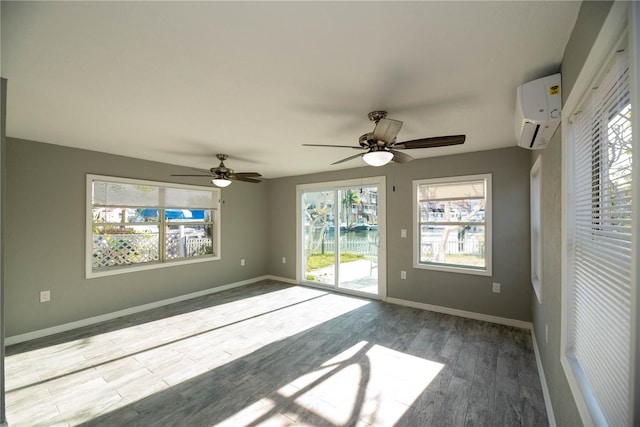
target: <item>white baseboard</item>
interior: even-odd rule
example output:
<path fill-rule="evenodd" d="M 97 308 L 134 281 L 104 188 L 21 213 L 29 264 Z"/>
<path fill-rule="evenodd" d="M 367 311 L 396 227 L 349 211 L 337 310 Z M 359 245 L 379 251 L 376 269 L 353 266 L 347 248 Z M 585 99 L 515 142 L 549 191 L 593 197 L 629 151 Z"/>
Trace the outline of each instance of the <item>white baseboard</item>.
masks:
<path fill-rule="evenodd" d="M 263 280 L 271 279 L 273 276 L 266 275 L 216 287 L 150 303 L 137 306 L 117 311 L 68 323 L 5 338 L 5 345 L 11 345 L 75 329 L 118 318 L 124 316 L 141 312 L 198 297 L 207 295 L 243 286 L 252 283 Z M 283 281 L 287 279 L 275 278 L 274 280 Z"/>
<path fill-rule="evenodd" d="M 137 306 L 89 318 L 9 337 L 5 338 L 5 345 L 11 345 L 87 326 L 160 307 L 179 302 L 243 286 L 263 280 L 273 280 L 296 285 L 300 284 L 293 279 L 270 275 L 266 275 L 216 287 L 150 303 Z M 468 318 L 483 321 L 532 330 L 531 323 L 518 320 L 505 318 L 439 306 L 388 297 L 384 301 L 389 303 Z"/>
<path fill-rule="evenodd" d="M 452 308 L 433 305 L 406 300 L 389 297 L 387 297 L 384 301 L 389 303 L 436 312 L 446 314 L 482 321 L 531 330 L 532 326 L 531 322 L 524 321 L 479 313 L 466 311 Z"/>
<path fill-rule="evenodd" d="M 295 285 L 298 285 L 299 283 L 293 279 L 291 279 L 283 277 L 277 276 L 269 275 L 265 277 L 266 279 L 271 280 L 278 281 Z"/>
<path fill-rule="evenodd" d="M 539 375 L 546 409 L 549 425 L 551 427 L 557 427 L 554 414 L 550 396 L 542 364 L 536 337 L 535 335 L 534 328 L 531 328 L 531 333 L 535 356 Z"/>

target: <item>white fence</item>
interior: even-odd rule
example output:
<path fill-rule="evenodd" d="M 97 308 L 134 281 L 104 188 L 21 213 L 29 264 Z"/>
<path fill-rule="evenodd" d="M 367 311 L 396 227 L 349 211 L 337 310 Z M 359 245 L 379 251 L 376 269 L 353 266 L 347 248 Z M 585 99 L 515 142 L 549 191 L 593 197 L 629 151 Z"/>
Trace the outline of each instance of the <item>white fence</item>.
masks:
<path fill-rule="evenodd" d="M 166 234 L 165 253 L 165 259 L 174 259 L 193 256 L 204 255 L 211 252 L 212 248 L 212 242 L 211 238 L 205 237 L 191 237 L 185 236 L 181 237 L 178 233 Z"/>
<path fill-rule="evenodd" d="M 354 253 L 360 255 L 377 255 L 378 249 L 375 243 L 367 239 L 358 239 L 340 238 L 339 241 L 341 252 L 345 252 Z M 324 239 L 322 242 L 318 242 L 318 250 L 315 252 L 324 253 L 331 253 L 335 252 L 335 239 Z"/>
<path fill-rule="evenodd" d="M 160 242 L 158 233 L 146 233 L 142 234 L 93 234 L 93 259 L 92 264 L 93 268 L 97 268 L 128 265 L 148 262 L 159 261 L 160 257 Z M 180 237 L 179 233 L 168 233 L 165 239 L 165 259 L 169 260 L 174 259 L 203 255 L 212 253 L 212 239 L 208 237 Z"/>
<path fill-rule="evenodd" d="M 445 245 L 445 253 L 450 254 L 484 256 L 484 244 L 475 237 L 473 237 L 457 240 L 448 240 Z M 374 241 L 364 238 L 351 238 L 345 237 L 339 239 L 341 252 L 345 252 L 354 253 L 360 255 L 377 255 L 378 248 Z M 441 240 L 437 239 L 430 239 L 421 241 L 421 252 L 423 256 L 431 257 L 437 254 L 440 250 Z M 314 248 L 316 253 L 331 253 L 335 252 L 335 239 L 325 239 L 321 242 L 314 242 Z"/>
<path fill-rule="evenodd" d="M 445 254 L 458 254 L 482 256 L 484 255 L 484 244 L 480 242 L 477 238 L 473 237 L 467 239 L 455 240 L 448 240 L 445 245 Z M 432 240 L 423 240 L 421 243 L 421 253 L 424 255 L 438 254 L 441 244 L 441 240 L 430 239 Z"/>

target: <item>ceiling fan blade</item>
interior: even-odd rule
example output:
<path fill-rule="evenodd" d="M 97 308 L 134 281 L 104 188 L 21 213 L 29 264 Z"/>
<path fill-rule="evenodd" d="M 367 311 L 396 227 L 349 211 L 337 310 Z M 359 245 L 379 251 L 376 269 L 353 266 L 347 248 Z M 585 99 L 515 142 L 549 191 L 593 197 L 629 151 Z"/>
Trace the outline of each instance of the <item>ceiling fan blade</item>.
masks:
<path fill-rule="evenodd" d="M 393 162 L 398 163 L 406 163 L 415 159 L 411 156 L 405 153 L 391 149 L 392 150 L 388 150 L 395 156 L 392 159 Z"/>
<path fill-rule="evenodd" d="M 190 169 L 204 173 L 211 173 L 210 169 L 205 169 L 195 168 L 191 167 Z"/>
<path fill-rule="evenodd" d="M 374 139 L 378 141 L 382 141 L 388 144 L 392 143 L 395 139 L 401 128 L 404 122 L 390 119 L 382 118 L 377 123 L 375 128 L 373 132 Z"/>
<path fill-rule="evenodd" d="M 237 173 L 237 172 L 233 174 L 237 177 L 241 177 L 245 178 L 250 177 L 259 177 L 263 176 L 259 173 L 255 172 L 249 172 Z"/>
<path fill-rule="evenodd" d="M 239 176 L 235 175 L 237 176 L 229 177 L 229 179 L 238 181 L 254 183 L 258 183 L 262 182 L 262 181 L 252 178 Z"/>
<path fill-rule="evenodd" d="M 413 149 L 426 148 L 439 147 L 462 144 L 465 142 L 466 136 L 464 135 L 455 135 L 451 136 L 446 136 L 427 138 L 412 140 L 399 143 L 393 146 L 394 149 Z"/>
<path fill-rule="evenodd" d="M 316 144 L 302 144 L 303 146 L 320 147 L 324 147 L 343 148 L 360 149 L 364 149 L 364 147 L 358 146 L 354 146 L 336 145 Z"/>
<path fill-rule="evenodd" d="M 206 175 L 202 174 L 172 174 L 169 176 L 184 177 L 212 177 L 215 175 L 210 174 Z"/>
<path fill-rule="evenodd" d="M 358 157 L 360 157 L 364 155 L 364 153 L 360 154 L 357 154 L 332 163 L 330 164 L 333 165 L 334 165 L 349 161 Z"/>

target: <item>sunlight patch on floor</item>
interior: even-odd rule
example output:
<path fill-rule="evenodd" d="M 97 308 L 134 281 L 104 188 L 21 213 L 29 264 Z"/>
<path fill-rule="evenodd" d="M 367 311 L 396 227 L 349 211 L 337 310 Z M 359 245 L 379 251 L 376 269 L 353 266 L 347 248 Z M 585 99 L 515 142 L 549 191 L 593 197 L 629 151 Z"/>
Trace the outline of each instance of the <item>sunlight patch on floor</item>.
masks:
<path fill-rule="evenodd" d="M 269 298 L 259 295 L 135 325 L 10 356 L 5 359 L 7 378 L 7 413 L 13 425 L 34 421 L 33 415 L 41 412 L 43 424 L 75 424 L 84 422 L 139 401 L 171 387 L 194 379 L 219 367 L 233 362 L 276 342 L 283 340 L 369 304 L 367 300 L 346 297 L 302 287 L 291 287 L 269 293 Z M 301 317 L 309 320 L 304 324 L 292 320 Z M 14 409 L 25 408 L 25 401 L 29 401 L 28 412 Z M 79 386 L 69 388 L 69 383 Z"/>
<path fill-rule="evenodd" d="M 338 426 L 355 424 L 370 425 L 393 425 L 399 421 L 412 404 L 422 393 L 443 368 L 442 364 L 390 349 L 383 346 L 362 341 L 327 361 L 318 368 L 299 377 L 267 397 L 228 418 L 222 425 L 246 425 L 279 424 L 283 415 L 291 421 L 304 425 L 317 425 Z"/>

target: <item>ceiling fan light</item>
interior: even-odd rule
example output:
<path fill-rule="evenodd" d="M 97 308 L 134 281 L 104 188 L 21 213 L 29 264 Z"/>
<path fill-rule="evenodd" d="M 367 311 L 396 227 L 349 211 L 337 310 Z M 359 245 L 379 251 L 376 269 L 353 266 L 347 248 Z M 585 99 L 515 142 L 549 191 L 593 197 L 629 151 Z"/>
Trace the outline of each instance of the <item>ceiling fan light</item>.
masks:
<path fill-rule="evenodd" d="M 215 186 L 223 188 L 229 186 L 232 182 L 232 181 L 227 179 L 221 178 L 216 178 L 211 181 Z"/>
<path fill-rule="evenodd" d="M 363 155 L 363 159 L 368 165 L 376 167 L 385 165 L 390 162 L 393 158 L 393 153 L 386 151 L 372 151 L 367 153 Z"/>

